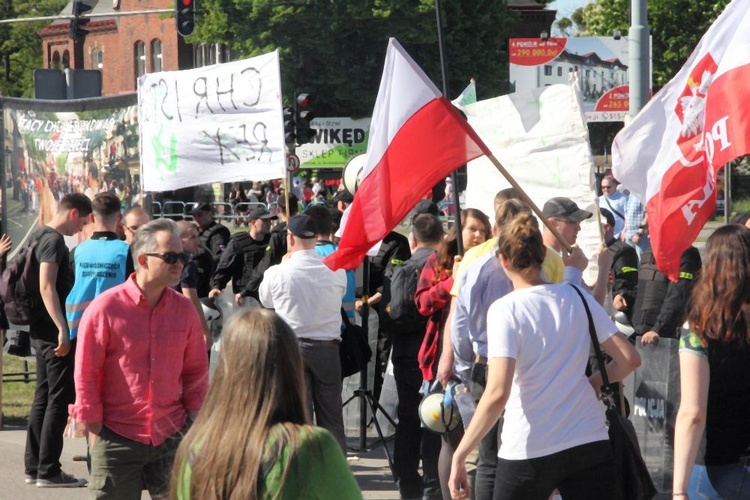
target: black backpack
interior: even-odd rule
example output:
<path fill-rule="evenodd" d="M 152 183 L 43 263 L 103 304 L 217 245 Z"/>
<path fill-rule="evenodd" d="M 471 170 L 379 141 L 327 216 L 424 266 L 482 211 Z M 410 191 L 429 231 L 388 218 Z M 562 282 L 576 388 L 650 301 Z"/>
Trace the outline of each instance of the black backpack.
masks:
<path fill-rule="evenodd" d="M 428 318 L 420 314 L 415 303 L 415 296 L 420 274 L 428 257 L 434 252 L 417 252 L 409 259 L 405 261 L 394 259 L 389 263 L 384 275 L 381 319 L 384 323 L 383 328 L 390 333 L 405 334 L 413 333 L 424 334 L 426 324 Z"/>
<path fill-rule="evenodd" d="M 34 251 L 42 236 L 49 231 L 42 230 L 35 238 L 19 249 L 18 253 L 8 263 L 0 279 L 0 298 L 3 302 L 6 315 L 9 321 L 15 325 L 21 326 L 30 324 L 31 317 L 38 311 L 41 303 L 39 284 L 39 270 L 34 257 Z"/>

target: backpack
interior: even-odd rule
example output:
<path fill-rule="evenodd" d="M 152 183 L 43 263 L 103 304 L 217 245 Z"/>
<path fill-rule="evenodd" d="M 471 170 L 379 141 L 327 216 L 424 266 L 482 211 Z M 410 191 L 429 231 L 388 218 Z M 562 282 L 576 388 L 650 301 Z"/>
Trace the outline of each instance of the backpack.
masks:
<path fill-rule="evenodd" d="M 41 238 L 47 231 L 42 231 L 35 239 L 29 241 L 25 246 L 21 247 L 15 257 L 9 261 L 0 279 L 0 298 L 3 302 L 6 315 L 9 321 L 15 325 L 21 326 L 30 324 L 31 317 L 38 311 L 41 301 L 39 285 L 39 270 L 34 257 L 34 251 Z"/>
<path fill-rule="evenodd" d="M 428 318 L 420 314 L 415 303 L 415 295 L 420 275 L 425 263 L 431 252 L 426 251 L 414 254 L 410 259 L 403 261 L 396 259 L 392 259 L 385 272 L 384 278 L 381 304 L 383 313 L 381 317 L 384 321 L 384 329 L 389 332 L 399 334 L 417 333 L 424 334 L 425 329 Z"/>

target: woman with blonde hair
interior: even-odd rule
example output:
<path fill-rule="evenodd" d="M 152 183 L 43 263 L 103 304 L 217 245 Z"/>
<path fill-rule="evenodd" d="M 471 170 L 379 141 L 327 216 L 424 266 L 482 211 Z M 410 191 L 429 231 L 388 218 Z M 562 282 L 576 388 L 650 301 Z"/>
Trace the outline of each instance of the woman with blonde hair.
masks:
<path fill-rule="evenodd" d="M 283 499 L 316 498 L 358 499 L 362 496 L 337 442 L 327 430 L 309 425 L 305 407 L 305 394 L 301 355 L 293 331 L 277 314 L 264 309 L 244 309 L 235 314 L 225 326 L 219 363 L 203 407 L 177 452 L 173 474 L 171 498 L 204 500 L 219 499 Z"/>
<path fill-rule="evenodd" d="M 681 337 L 679 353 L 681 386 L 681 399 L 675 426 L 673 498 L 736 499 L 750 499 L 750 280 L 750 229 L 740 224 L 731 224 L 717 229 L 707 240 L 702 270 L 692 290 L 688 310 L 689 333 Z M 700 461 L 696 461 L 705 429 L 705 451 Z"/>
<path fill-rule="evenodd" d="M 569 284 L 547 284 L 543 278 L 542 267 L 546 251 L 536 218 L 531 213 L 521 212 L 500 228 L 498 238 L 498 258 L 515 290 L 491 304 L 487 317 L 488 361 L 487 386 L 464 436 L 453 457 L 450 485 L 452 498 L 470 498 L 469 485 L 464 461 L 505 410 L 495 481 L 493 499 L 547 500 L 556 488 L 565 499 L 616 499 L 614 461 L 605 421 L 604 406 L 596 399 L 602 383 L 598 372 L 588 379 L 585 374 L 591 343 L 584 300 L 590 309 L 599 342 L 613 360 L 606 366 L 610 381 L 619 381 L 640 364 L 640 357 L 593 297 Z"/>

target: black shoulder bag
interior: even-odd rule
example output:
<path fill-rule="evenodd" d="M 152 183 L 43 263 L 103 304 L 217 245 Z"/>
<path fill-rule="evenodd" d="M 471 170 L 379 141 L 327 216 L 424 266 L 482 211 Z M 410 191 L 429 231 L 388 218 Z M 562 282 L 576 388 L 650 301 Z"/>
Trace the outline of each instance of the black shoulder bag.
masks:
<path fill-rule="evenodd" d="M 592 316 L 588 304 L 580 290 L 575 286 L 571 285 L 583 302 L 589 325 L 589 331 L 596 356 L 603 383 L 602 390 L 602 399 L 606 406 L 606 418 L 608 422 L 610 443 L 612 445 L 615 463 L 617 483 L 616 488 L 625 500 L 651 500 L 657 492 L 641 454 L 636 434 L 632 423 L 620 414 L 614 401 L 614 395 L 607 375 L 604 358 L 597 336 Z"/>
<path fill-rule="evenodd" d="M 339 349 L 342 379 L 359 372 L 365 367 L 372 357 L 372 352 L 368 340 L 365 335 L 363 328 L 358 325 L 351 323 L 343 308 L 341 308 L 341 314 L 344 326 L 341 336 L 342 339 L 339 345 Z"/>

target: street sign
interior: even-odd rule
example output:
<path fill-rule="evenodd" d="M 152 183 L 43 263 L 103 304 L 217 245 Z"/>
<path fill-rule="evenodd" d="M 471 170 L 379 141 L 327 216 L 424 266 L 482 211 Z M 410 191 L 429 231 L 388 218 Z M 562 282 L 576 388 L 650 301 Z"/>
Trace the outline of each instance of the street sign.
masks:
<path fill-rule="evenodd" d="M 300 167 L 300 160 L 297 155 L 293 153 L 289 153 L 287 156 L 287 171 L 290 173 L 294 173 L 298 171 Z"/>

